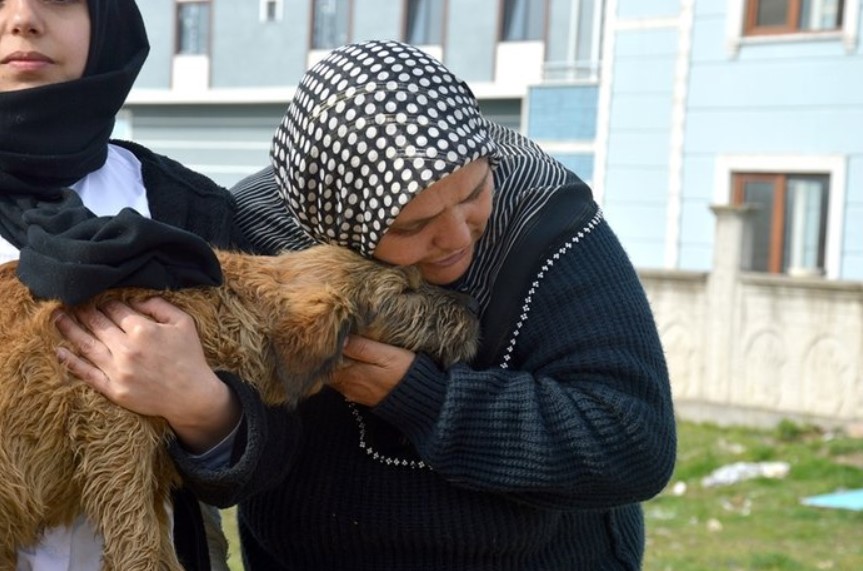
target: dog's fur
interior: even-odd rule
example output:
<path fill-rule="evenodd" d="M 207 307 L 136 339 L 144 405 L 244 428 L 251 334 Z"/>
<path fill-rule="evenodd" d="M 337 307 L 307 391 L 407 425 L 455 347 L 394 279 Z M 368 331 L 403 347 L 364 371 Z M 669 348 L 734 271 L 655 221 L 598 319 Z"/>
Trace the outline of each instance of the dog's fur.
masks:
<path fill-rule="evenodd" d="M 172 434 L 163 419 L 139 416 L 112 404 L 81 381 L 73 378 L 58 362 L 54 348 L 64 342 L 51 321 L 58 302 L 34 300 L 15 275 L 15 261 L 0 267 L 0 502 L 0 570 L 15 569 L 16 549 L 36 543 L 43 528 L 70 522 L 78 513 L 86 514 L 104 537 L 103 571 L 182 570 L 172 550 L 165 505 L 179 478 L 164 445 Z M 98 304 L 109 299 L 140 300 L 158 293 L 194 317 L 209 362 L 214 369 L 234 372 L 257 387 L 267 403 L 292 406 L 319 388 L 338 364 L 345 336 L 351 331 L 434 356 L 444 366 L 472 357 L 476 347 L 479 325 L 464 300 L 450 292 L 424 284 L 415 268 L 387 267 L 336 246 L 318 246 L 305 251 L 267 257 L 217 251 L 225 278 L 223 286 L 167 292 L 122 288 L 103 293 L 89 303 Z"/>

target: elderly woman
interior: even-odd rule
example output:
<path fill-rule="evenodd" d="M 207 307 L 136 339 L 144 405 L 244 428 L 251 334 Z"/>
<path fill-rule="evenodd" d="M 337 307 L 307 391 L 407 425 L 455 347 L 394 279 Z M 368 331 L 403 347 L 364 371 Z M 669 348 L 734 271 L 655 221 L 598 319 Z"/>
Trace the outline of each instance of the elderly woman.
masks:
<path fill-rule="evenodd" d="M 644 548 L 644 525 L 640 503 L 664 489 L 675 459 L 675 427 L 666 363 L 650 309 L 634 269 L 584 183 L 526 139 L 484 119 L 469 88 L 423 51 L 397 42 L 372 41 L 338 48 L 305 75 L 273 140 L 272 165 L 234 188 L 241 212 L 239 223 L 258 248 L 273 252 L 329 241 L 390 264 L 415 264 L 429 282 L 470 294 L 478 304 L 483 330 L 479 356 L 442 371 L 428 356 L 352 337 L 345 348 L 350 361 L 327 388 L 292 412 L 264 409 L 248 400 L 230 464 L 216 474 L 186 469 L 205 499 L 222 504 L 238 501 L 244 559 L 248 569 L 399 569 L 575 570 L 639 569 Z"/>

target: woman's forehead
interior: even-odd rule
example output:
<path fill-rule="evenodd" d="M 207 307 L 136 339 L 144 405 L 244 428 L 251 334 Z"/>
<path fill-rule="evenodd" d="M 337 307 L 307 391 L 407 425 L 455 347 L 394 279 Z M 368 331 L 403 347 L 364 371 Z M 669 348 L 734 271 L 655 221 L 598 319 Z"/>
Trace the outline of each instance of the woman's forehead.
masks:
<path fill-rule="evenodd" d="M 478 159 L 444 177 L 416 195 L 405 205 L 397 218 L 397 222 L 427 217 L 445 208 L 466 200 L 482 186 L 490 175 L 490 169 L 488 161 L 484 159 Z"/>

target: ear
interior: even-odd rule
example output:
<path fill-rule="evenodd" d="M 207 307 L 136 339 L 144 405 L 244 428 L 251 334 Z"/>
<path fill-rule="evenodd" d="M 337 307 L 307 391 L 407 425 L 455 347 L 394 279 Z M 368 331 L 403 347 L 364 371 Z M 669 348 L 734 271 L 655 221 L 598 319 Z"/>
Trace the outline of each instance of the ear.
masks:
<path fill-rule="evenodd" d="M 285 390 L 288 402 L 292 404 L 308 394 L 322 382 L 326 382 L 341 358 L 344 341 L 352 327 L 354 319 L 351 305 L 348 299 L 324 285 L 316 291 L 304 290 L 283 301 L 276 315 L 271 316 L 271 341 L 278 362 L 277 371 Z"/>

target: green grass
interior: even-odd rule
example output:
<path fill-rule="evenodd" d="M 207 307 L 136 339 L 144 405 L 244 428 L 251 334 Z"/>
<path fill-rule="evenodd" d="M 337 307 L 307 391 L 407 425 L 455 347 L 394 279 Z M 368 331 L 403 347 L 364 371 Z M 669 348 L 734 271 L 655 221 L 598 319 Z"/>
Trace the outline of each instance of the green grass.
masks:
<path fill-rule="evenodd" d="M 823 433 L 815 428 L 784 422 L 771 431 L 725 428 L 704 424 L 680 423 L 679 428 L 678 462 L 669 489 L 644 505 L 647 525 L 647 549 L 643 571 L 758 571 L 863 570 L 863 512 L 814 508 L 801 505 L 800 500 L 807 496 L 863 487 L 863 441 Z M 763 478 L 738 482 L 727 486 L 704 488 L 700 481 L 715 469 L 739 461 L 782 461 L 790 463 L 790 473 L 784 478 L 775 480 Z M 225 510 L 223 520 L 231 548 L 231 571 L 242 571 L 233 510 Z M 677 496 L 674 485 L 679 482 L 685 483 L 686 491 Z"/>
<path fill-rule="evenodd" d="M 815 428 L 784 422 L 771 431 L 758 431 L 683 423 L 679 427 L 679 458 L 673 479 L 667 490 L 645 505 L 648 543 L 644 571 L 765 570 L 863 570 L 863 513 L 802 506 L 800 500 L 807 496 L 863 487 L 863 441 L 825 434 Z M 791 465 L 786 478 L 748 480 L 725 486 L 704 488 L 700 481 L 715 469 L 739 461 L 784 461 Z M 673 491 L 675 482 L 684 482 L 687 490 L 678 496 Z"/>
<path fill-rule="evenodd" d="M 241 559 L 236 520 L 236 508 L 231 508 L 222 511 L 222 522 L 224 531 L 229 543 L 229 558 L 228 563 L 231 571 L 243 571 L 243 567 Z"/>

